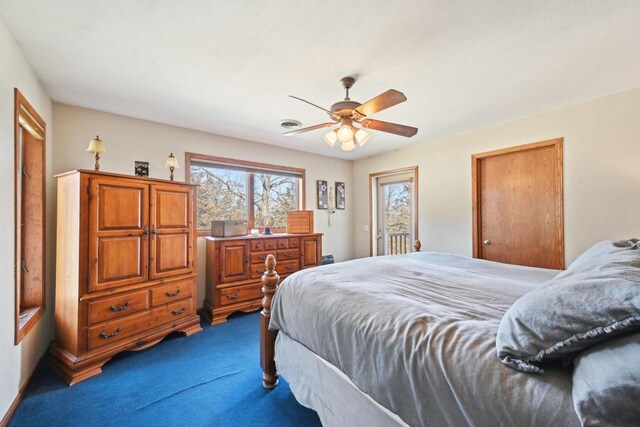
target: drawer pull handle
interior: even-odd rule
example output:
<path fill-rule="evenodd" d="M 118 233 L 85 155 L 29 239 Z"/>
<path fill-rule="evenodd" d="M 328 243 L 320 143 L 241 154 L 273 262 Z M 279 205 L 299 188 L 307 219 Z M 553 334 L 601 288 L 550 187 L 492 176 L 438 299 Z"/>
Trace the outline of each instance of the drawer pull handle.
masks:
<path fill-rule="evenodd" d="M 172 314 L 177 316 L 178 315 L 182 314 L 187 310 L 187 306 L 183 306 L 180 310 L 172 310 Z"/>
<path fill-rule="evenodd" d="M 255 269 L 256 273 L 261 274 L 263 274 L 265 270 L 263 270 L 257 269 L 256 271 Z"/>
<path fill-rule="evenodd" d="M 99 336 L 104 339 L 108 339 L 114 337 L 119 334 L 122 330 L 122 327 L 118 327 L 115 331 L 109 334 L 108 334 L 104 331 L 101 332 Z"/>
<path fill-rule="evenodd" d="M 237 291 L 234 295 L 230 295 L 226 294 L 225 295 L 228 300 L 237 300 L 238 296 L 238 295 Z"/>
<path fill-rule="evenodd" d="M 288 265 L 286 267 L 287 270 L 293 270 L 294 268 L 294 266 Z"/>
<path fill-rule="evenodd" d="M 123 305 L 119 306 L 115 306 L 115 305 L 110 306 L 110 310 L 114 312 L 118 312 L 126 309 L 133 303 L 130 301 L 126 301 Z"/>
<path fill-rule="evenodd" d="M 262 255 L 258 255 L 258 259 L 261 260 L 266 260 L 266 256 Z"/>
<path fill-rule="evenodd" d="M 174 292 L 170 292 L 168 291 L 164 294 L 168 297 L 174 297 L 180 294 L 181 293 L 181 289 L 178 289 Z"/>
<path fill-rule="evenodd" d="M 283 256 L 288 257 L 293 257 L 293 253 L 292 252 L 288 252 L 283 254 L 285 255 Z"/>

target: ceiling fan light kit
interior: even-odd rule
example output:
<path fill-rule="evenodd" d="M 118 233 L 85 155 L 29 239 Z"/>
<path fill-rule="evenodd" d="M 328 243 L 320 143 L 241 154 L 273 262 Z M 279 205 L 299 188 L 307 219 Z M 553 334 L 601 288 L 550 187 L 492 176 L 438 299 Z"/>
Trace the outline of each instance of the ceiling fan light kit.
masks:
<path fill-rule="evenodd" d="M 346 92 L 344 100 L 334 103 L 329 110 L 300 98 L 290 95 L 290 97 L 299 100 L 322 110 L 328 114 L 332 121 L 300 129 L 293 130 L 283 135 L 289 136 L 331 126 L 339 125 L 339 127 L 331 130 L 321 137 L 332 149 L 336 142 L 340 142 L 340 148 L 344 151 L 353 151 L 356 147 L 356 143 L 361 147 L 367 143 L 371 136 L 364 128 L 371 129 L 407 137 L 413 137 L 419 129 L 413 127 L 371 119 L 368 116 L 408 100 L 401 92 L 391 89 L 370 100 L 363 104 L 353 101 L 349 98 L 349 91 L 355 82 L 355 77 L 346 77 L 340 80 Z M 362 126 L 357 128 L 354 124 Z"/>

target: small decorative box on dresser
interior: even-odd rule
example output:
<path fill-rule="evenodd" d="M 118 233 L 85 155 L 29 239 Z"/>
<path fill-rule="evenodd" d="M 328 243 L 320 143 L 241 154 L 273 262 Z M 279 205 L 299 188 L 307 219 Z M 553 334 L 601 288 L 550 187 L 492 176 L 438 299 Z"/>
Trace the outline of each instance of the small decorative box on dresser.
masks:
<path fill-rule="evenodd" d="M 237 311 L 251 311 L 261 308 L 262 293 L 261 288 L 261 278 L 265 269 L 265 261 L 268 254 L 273 254 L 278 261 L 277 269 L 281 279 L 299 270 L 322 265 L 322 233 L 310 233 L 308 234 L 280 234 L 221 238 L 213 237 L 206 237 L 206 300 L 204 306 L 205 317 L 212 325 L 225 322 L 230 314 Z"/>
<path fill-rule="evenodd" d="M 189 335 L 201 330 L 196 310 L 196 278 L 195 187 L 184 183 L 81 170 L 58 175 L 55 334 L 55 340 L 50 349 L 53 367 L 69 385 L 101 373 L 101 366 L 120 351 L 145 349 L 158 342 L 170 332 L 181 331 Z"/>

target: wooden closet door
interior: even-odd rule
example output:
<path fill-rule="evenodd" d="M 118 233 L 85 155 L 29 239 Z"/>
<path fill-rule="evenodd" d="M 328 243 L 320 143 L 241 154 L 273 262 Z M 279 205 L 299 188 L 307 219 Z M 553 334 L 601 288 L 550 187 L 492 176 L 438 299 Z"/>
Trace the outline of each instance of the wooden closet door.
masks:
<path fill-rule="evenodd" d="M 126 180 L 111 178 L 95 178 L 90 180 L 89 256 L 89 291 L 95 291 L 148 281 L 148 225 L 149 188 L 147 184 Z"/>
<path fill-rule="evenodd" d="M 152 184 L 151 189 L 151 238 L 150 249 L 151 253 L 149 271 L 151 280 L 170 276 L 189 273 L 194 270 L 194 263 L 193 199 L 192 195 L 194 190 L 189 186 L 182 186 L 178 184 Z"/>
<path fill-rule="evenodd" d="M 482 259 L 520 265 L 556 269 L 564 269 L 562 139 L 520 146 L 473 156 L 474 178 L 474 256 Z"/>

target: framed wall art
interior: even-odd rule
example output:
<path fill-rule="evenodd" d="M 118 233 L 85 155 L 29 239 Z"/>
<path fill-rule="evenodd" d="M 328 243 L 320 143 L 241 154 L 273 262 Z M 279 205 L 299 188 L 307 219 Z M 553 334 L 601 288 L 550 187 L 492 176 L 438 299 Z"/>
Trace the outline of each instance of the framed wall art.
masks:
<path fill-rule="evenodd" d="M 336 182 L 335 185 L 335 208 L 337 209 L 344 210 L 345 208 L 345 183 L 343 182 Z"/>
<path fill-rule="evenodd" d="M 328 209 L 328 192 L 327 181 L 321 180 L 317 180 L 317 209 Z"/>
<path fill-rule="evenodd" d="M 148 177 L 149 175 L 149 162 L 141 161 L 135 161 L 135 167 L 134 172 L 136 176 L 144 177 Z"/>

